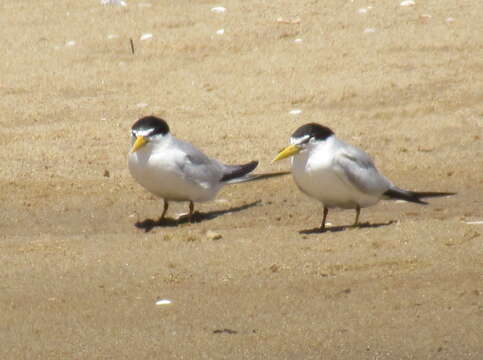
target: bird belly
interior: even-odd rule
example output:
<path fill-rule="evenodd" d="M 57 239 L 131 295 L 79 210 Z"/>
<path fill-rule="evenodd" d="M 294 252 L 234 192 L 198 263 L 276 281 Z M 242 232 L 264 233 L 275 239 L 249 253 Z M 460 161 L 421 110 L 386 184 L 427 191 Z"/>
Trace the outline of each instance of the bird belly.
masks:
<path fill-rule="evenodd" d="M 300 162 L 294 161 L 292 170 L 295 181 L 300 190 L 310 197 L 314 198 L 322 202 L 327 208 L 334 208 L 353 209 L 358 206 L 363 207 L 374 205 L 379 200 L 377 197 L 362 193 L 354 187 L 343 181 L 332 169 L 329 162 L 314 165 L 309 162 Z"/>
<path fill-rule="evenodd" d="M 202 202 L 211 200 L 215 197 L 221 186 L 203 186 L 187 179 L 181 171 L 177 168 L 176 164 L 165 161 L 159 157 L 148 157 L 144 158 L 136 153 L 129 155 L 128 167 L 135 180 L 147 190 L 153 194 L 161 198 L 172 201 L 189 201 Z"/>

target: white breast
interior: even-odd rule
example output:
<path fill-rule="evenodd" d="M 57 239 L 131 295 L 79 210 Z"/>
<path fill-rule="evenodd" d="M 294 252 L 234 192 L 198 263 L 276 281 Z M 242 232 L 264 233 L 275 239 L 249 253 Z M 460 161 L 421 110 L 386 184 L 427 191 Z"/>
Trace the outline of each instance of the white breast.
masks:
<path fill-rule="evenodd" d="M 320 201 L 329 208 L 339 207 L 340 208 L 354 208 L 358 205 L 364 207 L 372 205 L 378 202 L 379 198 L 371 195 L 362 193 L 356 188 L 341 179 L 340 175 L 334 169 L 334 145 L 330 138 L 326 141 L 316 145 L 312 145 L 311 148 L 301 152 L 295 156 L 292 161 L 292 172 L 295 182 L 302 192 Z"/>
<path fill-rule="evenodd" d="M 201 202 L 211 200 L 215 197 L 222 185 L 219 183 L 209 185 L 205 183 L 200 184 L 187 178 L 179 166 L 179 158 L 184 155 L 176 151 L 176 149 L 153 152 L 149 144 L 134 153 L 130 153 L 128 159 L 128 166 L 132 176 L 136 179 L 136 181 L 153 194 L 164 199 L 174 201 L 190 201 Z"/>

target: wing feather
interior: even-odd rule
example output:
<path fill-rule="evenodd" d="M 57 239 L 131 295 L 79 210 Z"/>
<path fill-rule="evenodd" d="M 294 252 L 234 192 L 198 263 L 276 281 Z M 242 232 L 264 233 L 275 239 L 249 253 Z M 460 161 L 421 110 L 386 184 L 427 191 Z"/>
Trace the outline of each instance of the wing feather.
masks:
<path fill-rule="evenodd" d="M 343 151 L 341 151 L 335 156 L 334 161 L 336 172 L 341 180 L 363 193 L 373 195 L 380 195 L 389 189 L 391 185 L 389 180 L 379 173 L 372 160 L 364 151 L 351 146 L 346 146 Z"/>
<path fill-rule="evenodd" d="M 183 152 L 183 156 L 178 157 L 177 166 L 179 170 L 187 180 L 206 188 L 212 187 L 214 185 L 219 183 L 223 173 L 222 165 L 214 159 L 210 158 L 190 144 L 182 141 L 178 140 L 178 148 Z"/>

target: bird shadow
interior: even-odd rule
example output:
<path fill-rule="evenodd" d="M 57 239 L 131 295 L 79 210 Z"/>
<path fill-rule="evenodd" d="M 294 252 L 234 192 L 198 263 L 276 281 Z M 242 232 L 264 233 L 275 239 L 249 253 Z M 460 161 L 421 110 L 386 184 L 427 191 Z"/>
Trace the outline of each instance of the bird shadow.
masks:
<path fill-rule="evenodd" d="M 144 230 L 145 232 L 149 232 L 153 229 L 157 227 L 175 227 L 183 224 L 192 223 L 197 223 L 214 219 L 220 216 L 232 213 L 236 213 L 258 205 L 262 202 L 258 200 L 251 203 L 247 204 L 241 206 L 233 207 L 223 210 L 217 210 L 201 213 L 203 212 L 195 211 L 191 222 L 188 216 L 183 216 L 177 219 L 171 218 L 158 219 L 158 220 L 151 219 L 147 219 L 140 221 L 138 221 L 134 224 L 136 228 Z"/>
<path fill-rule="evenodd" d="M 319 234 L 329 232 L 339 232 L 344 231 L 349 229 L 366 228 L 377 228 L 381 227 L 388 226 L 396 222 L 396 221 L 392 220 L 391 221 L 380 223 L 371 223 L 367 222 L 365 223 L 361 223 L 357 225 L 338 226 L 334 226 L 326 227 L 325 230 L 321 230 L 320 227 L 304 230 L 299 231 L 300 234 Z"/>

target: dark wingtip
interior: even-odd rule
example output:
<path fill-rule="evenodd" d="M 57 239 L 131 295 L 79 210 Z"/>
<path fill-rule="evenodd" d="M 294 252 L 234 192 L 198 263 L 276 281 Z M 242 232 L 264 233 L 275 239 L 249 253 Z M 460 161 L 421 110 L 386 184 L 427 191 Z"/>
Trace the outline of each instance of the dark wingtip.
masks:
<path fill-rule="evenodd" d="M 395 188 L 397 189 L 390 189 L 386 191 L 383 195 L 384 195 L 390 199 L 398 199 L 407 201 L 427 205 L 425 204 L 429 204 L 421 199 L 423 198 L 440 197 L 451 196 L 457 193 L 445 192 L 420 192 L 408 191 Z"/>
<path fill-rule="evenodd" d="M 383 193 L 383 195 L 390 199 L 397 200 L 403 200 L 420 204 L 425 205 L 429 204 L 428 203 L 420 199 L 420 198 L 416 193 L 399 189 L 390 189 Z"/>
<path fill-rule="evenodd" d="M 243 176 L 251 172 L 258 166 L 259 162 L 257 161 L 253 161 L 246 164 L 232 166 L 230 171 L 228 173 L 224 174 L 221 180 L 222 181 L 226 182 Z"/>

